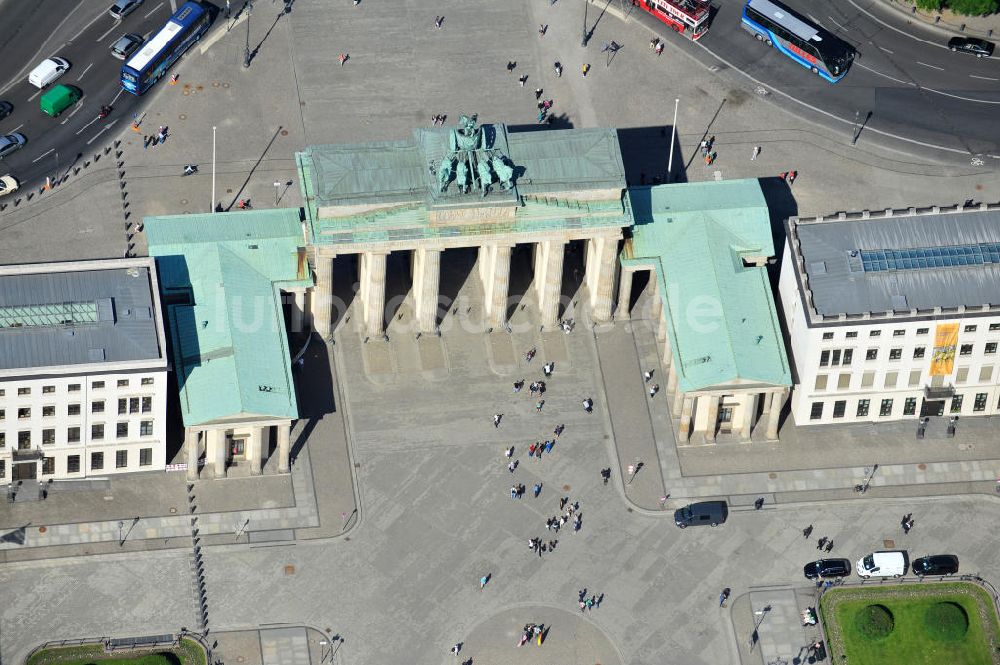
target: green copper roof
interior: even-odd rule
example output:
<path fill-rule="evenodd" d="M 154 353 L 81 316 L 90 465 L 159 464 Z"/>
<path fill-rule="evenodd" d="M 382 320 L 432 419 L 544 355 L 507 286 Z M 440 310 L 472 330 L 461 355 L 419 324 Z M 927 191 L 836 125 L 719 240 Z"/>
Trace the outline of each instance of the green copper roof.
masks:
<path fill-rule="evenodd" d="M 789 369 L 766 268 L 744 265 L 744 258 L 756 259 L 775 255 L 766 203 L 756 179 L 637 187 L 627 190 L 636 225 L 622 258 L 623 264 L 654 264 L 668 322 L 667 328 L 681 391 L 689 391 L 736 383 L 791 385 Z"/>
<path fill-rule="evenodd" d="M 264 210 L 227 213 L 148 217 L 144 220 L 151 256 L 156 257 L 164 303 L 167 307 L 173 359 L 178 378 L 184 426 L 194 426 L 237 419 L 269 418 L 298 418 L 298 414 L 280 294 L 281 287 L 306 287 L 312 285 L 302 245 L 302 231 L 297 210 Z"/>

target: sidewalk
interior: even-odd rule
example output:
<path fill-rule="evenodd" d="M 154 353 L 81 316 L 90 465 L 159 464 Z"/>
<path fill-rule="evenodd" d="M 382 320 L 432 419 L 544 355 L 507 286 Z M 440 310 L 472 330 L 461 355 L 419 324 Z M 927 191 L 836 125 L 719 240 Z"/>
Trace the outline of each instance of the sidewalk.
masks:
<path fill-rule="evenodd" d="M 938 29 L 944 32 L 986 38 L 990 38 L 1000 30 L 1000 13 L 983 16 L 965 16 L 957 15 L 946 9 L 940 12 L 927 12 L 917 9 L 914 3 L 906 0 L 881 0 L 883 4 L 902 15 Z"/>

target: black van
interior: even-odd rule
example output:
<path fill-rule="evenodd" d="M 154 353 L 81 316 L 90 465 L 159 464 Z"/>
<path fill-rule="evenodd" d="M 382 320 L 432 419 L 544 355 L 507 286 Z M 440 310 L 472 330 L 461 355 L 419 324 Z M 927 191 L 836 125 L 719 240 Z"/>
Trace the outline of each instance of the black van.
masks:
<path fill-rule="evenodd" d="M 728 507 L 725 501 L 708 501 L 691 504 L 674 512 L 675 524 L 682 529 L 688 526 L 707 525 L 714 527 L 725 522 L 728 515 Z"/>

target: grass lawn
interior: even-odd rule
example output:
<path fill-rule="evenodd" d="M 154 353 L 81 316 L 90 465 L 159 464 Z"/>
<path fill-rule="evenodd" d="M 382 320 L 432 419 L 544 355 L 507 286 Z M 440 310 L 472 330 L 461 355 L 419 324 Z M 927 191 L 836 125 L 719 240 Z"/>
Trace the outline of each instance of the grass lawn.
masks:
<path fill-rule="evenodd" d="M 105 653 L 102 645 L 96 644 L 45 649 L 37 652 L 28 659 L 26 665 L 206 665 L 206 654 L 198 643 L 190 639 L 182 639 L 176 649 L 160 647 L 153 650 L 139 650 L 128 652 Z"/>
<path fill-rule="evenodd" d="M 1000 644 L 1000 628 L 991 598 L 981 587 L 971 583 L 933 583 L 834 589 L 823 595 L 820 607 L 832 651 L 834 664 L 842 662 L 841 654 L 846 654 L 849 665 L 993 665 L 996 661 L 990 643 Z"/>

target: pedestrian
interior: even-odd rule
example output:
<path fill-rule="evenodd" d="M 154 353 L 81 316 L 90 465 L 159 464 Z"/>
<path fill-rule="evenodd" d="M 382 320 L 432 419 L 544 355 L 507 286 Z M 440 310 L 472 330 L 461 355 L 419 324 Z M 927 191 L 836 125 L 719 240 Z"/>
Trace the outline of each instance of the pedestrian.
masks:
<path fill-rule="evenodd" d="M 547 32 L 548 26 L 547 24 L 541 24 L 538 32 L 539 32 L 540 37 L 544 37 L 545 36 Z"/>
<path fill-rule="evenodd" d="M 498 413 L 493 415 L 493 421 L 495 428 L 498 428 L 503 415 Z"/>
<path fill-rule="evenodd" d="M 804 538 L 807 539 L 809 538 L 813 530 L 813 525 L 810 524 L 809 526 L 804 529 L 802 533 Z"/>
<path fill-rule="evenodd" d="M 651 40 L 650 41 L 649 46 L 650 50 L 653 50 L 659 42 L 660 41 L 658 37 Z"/>
<path fill-rule="evenodd" d="M 787 182 L 788 174 L 788 172 L 782 172 L 778 174 L 779 178 Z"/>
<path fill-rule="evenodd" d="M 583 406 L 584 410 L 588 413 L 592 413 L 593 409 L 593 401 L 588 397 L 583 400 Z"/>
<path fill-rule="evenodd" d="M 905 521 L 902 526 L 904 531 L 904 534 L 908 534 L 910 530 L 912 527 L 912 522 L 910 521 Z"/>
<path fill-rule="evenodd" d="M 554 362 L 548 362 L 543 367 L 543 372 L 546 377 L 550 377 L 553 372 L 554 366 Z"/>
<path fill-rule="evenodd" d="M 342 67 L 349 58 L 350 57 L 348 53 L 341 53 L 338 55 L 338 59 Z"/>
<path fill-rule="evenodd" d="M 480 580 L 480 587 L 481 591 L 483 590 L 489 581 L 490 577 L 489 573 L 486 575 L 482 576 Z"/>
<path fill-rule="evenodd" d="M 533 493 L 535 498 L 538 498 L 540 494 L 542 488 L 542 484 L 540 483 L 536 483 L 533 488 Z"/>
<path fill-rule="evenodd" d="M 755 161 L 761 150 L 761 146 L 754 146 L 752 150 L 752 152 L 751 161 Z"/>
<path fill-rule="evenodd" d="M 512 486 L 510 492 L 511 499 L 516 499 L 517 497 L 517 488 L 516 486 Z"/>
<path fill-rule="evenodd" d="M 225 17 L 226 19 L 230 18 L 231 14 L 231 2 L 230 0 L 226 0 L 225 11 Z"/>
<path fill-rule="evenodd" d="M 816 549 L 818 550 L 822 550 L 828 540 L 826 536 L 822 537 L 818 540 Z"/>
<path fill-rule="evenodd" d="M 529 457 L 533 457 L 537 446 L 537 442 L 534 442 L 529 445 L 528 451 L 529 453 Z"/>
<path fill-rule="evenodd" d="M 517 487 L 517 494 L 519 499 L 524 496 L 525 489 L 525 485 L 520 483 Z"/>
<path fill-rule="evenodd" d="M 440 16 L 435 18 L 435 24 L 438 29 L 441 29 L 443 24 L 444 16 Z"/>
<path fill-rule="evenodd" d="M 535 408 L 536 412 L 541 412 L 542 409 L 544 405 L 545 401 L 544 399 L 537 401 Z"/>
<path fill-rule="evenodd" d="M 582 599 L 581 598 L 578 602 L 581 613 L 585 612 L 586 606 L 586 601 Z"/>
<path fill-rule="evenodd" d="M 653 371 L 651 370 L 646 370 L 643 375 L 644 377 L 644 381 L 648 383 L 651 379 L 653 375 Z"/>
<path fill-rule="evenodd" d="M 561 77 L 563 68 L 560 62 L 558 62 L 558 61 L 554 63 L 554 69 L 557 76 L 557 77 Z"/>
<path fill-rule="evenodd" d="M 508 72 L 511 74 L 516 67 L 516 62 L 510 61 L 509 60 L 506 66 Z"/>
<path fill-rule="evenodd" d="M 833 541 L 832 539 L 827 542 L 827 543 L 825 547 L 825 552 L 829 553 L 830 552 L 832 551 L 833 547 Z"/>
<path fill-rule="evenodd" d="M 611 470 L 610 467 L 601 470 L 601 476 L 603 480 L 603 484 L 606 485 L 608 484 L 611 474 Z"/>
<path fill-rule="evenodd" d="M 528 78 L 528 74 L 523 74 L 518 78 L 521 87 L 524 87 L 524 85 Z"/>
<path fill-rule="evenodd" d="M 585 601 L 585 606 L 587 610 L 592 610 L 594 603 L 594 599 L 593 597 L 591 598 L 587 598 Z"/>
<path fill-rule="evenodd" d="M 586 77 L 591 67 L 589 63 L 586 63 L 582 65 L 581 69 L 583 77 Z"/>
<path fill-rule="evenodd" d="M 459 653 L 461 649 L 462 644 L 461 643 L 457 643 L 451 648 L 451 652 L 455 655 L 458 656 Z"/>
<path fill-rule="evenodd" d="M 764 497 L 759 497 L 755 500 L 754 505 L 754 509 L 757 510 L 761 510 L 763 506 L 765 501 Z"/>
<path fill-rule="evenodd" d="M 790 171 L 788 174 L 788 185 L 792 185 L 797 177 L 797 171 Z"/>
<path fill-rule="evenodd" d="M 565 497 L 560 498 L 559 507 L 559 511 L 563 510 L 569 499 L 569 497 L 567 496 Z"/>
<path fill-rule="evenodd" d="M 664 43 L 662 42 L 658 42 L 655 48 L 655 52 L 658 57 L 662 54 L 664 47 Z"/>
<path fill-rule="evenodd" d="M 530 363 L 533 358 L 534 358 L 536 354 L 536 350 L 537 349 L 533 348 L 526 352 L 525 356 L 526 362 Z"/>
<path fill-rule="evenodd" d="M 539 111 L 537 119 L 537 122 L 540 123 L 544 122 L 546 116 L 546 112 L 544 108 Z"/>
<path fill-rule="evenodd" d="M 353 0 L 353 2 L 354 6 L 358 6 L 360 4 L 361 0 Z"/>
<path fill-rule="evenodd" d="M 594 602 L 595 607 L 599 608 L 602 602 L 604 597 L 604 593 L 603 593 L 596 597 L 595 602 L 595 604 Z"/>
<path fill-rule="evenodd" d="M 548 542 L 550 552 L 554 550 L 558 541 L 554 539 Z"/>
<path fill-rule="evenodd" d="M 535 92 L 536 100 L 540 100 L 542 93 L 543 95 L 543 89 L 541 88 L 536 88 Z"/>
<path fill-rule="evenodd" d="M 705 155 L 705 162 L 707 166 L 712 164 L 714 161 L 716 157 L 716 153 L 714 153 L 710 152 Z"/>
<path fill-rule="evenodd" d="M 509 448 L 505 449 L 505 457 L 509 459 L 513 457 L 512 456 L 514 452 L 514 447 L 512 446 Z"/>
<path fill-rule="evenodd" d="M 724 588 L 720 594 L 720 601 L 719 606 L 723 608 L 730 595 L 731 591 L 729 587 Z"/>
<path fill-rule="evenodd" d="M 650 398 L 653 398 L 657 392 L 658 392 L 659 388 L 658 384 L 654 384 L 653 386 L 650 386 L 648 390 Z"/>
<path fill-rule="evenodd" d="M 524 378 L 513 383 L 513 392 L 516 393 L 520 392 L 524 384 Z"/>
<path fill-rule="evenodd" d="M 554 430 L 554 435 L 558 438 L 564 430 L 564 424 L 558 424 Z"/>
<path fill-rule="evenodd" d="M 709 148 L 707 139 L 703 139 L 700 143 L 700 147 L 701 153 L 703 157 L 708 153 Z"/>
<path fill-rule="evenodd" d="M 582 516 L 578 514 L 575 519 L 574 524 L 574 532 L 578 532 L 580 529 L 582 525 Z"/>
<path fill-rule="evenodd" d="M 508 465 L 508 469 L 510 473 L 514 473 L 516 469 L 517 465 L 517 460 L 512 460 Z"/>
<path fill-rule="evenodd" d="M 547 440 L 545 443 L 544 447 L 544 451 L 546 454 L 550 454 L 555 442 L 554 440 Z"/>

